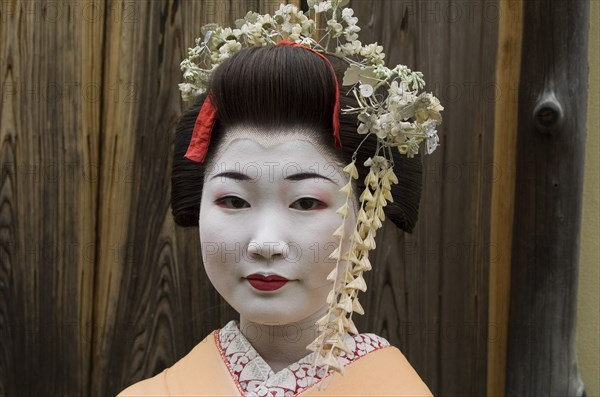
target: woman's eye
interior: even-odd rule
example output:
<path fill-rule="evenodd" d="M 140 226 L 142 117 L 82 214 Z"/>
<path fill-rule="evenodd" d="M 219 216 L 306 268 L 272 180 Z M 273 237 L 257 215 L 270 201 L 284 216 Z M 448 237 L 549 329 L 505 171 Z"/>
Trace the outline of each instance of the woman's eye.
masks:
<path fill-rule="evenodd" d="M 238 197 L 234 196 L 226 196 L 215 201 L 216 204 L 224 208 L 237 209 L 247 208 L 251 206 L 244 200 Z"/>
<path fill-rule="evenodd" d="M 300 210 L 305 210 L 303 211 L 310 210 L 321 209 L 326 207 L 326 204 L 321 201 L 317 199 L 311 198 L 302 198 L 297 200 L 289 207 Z"/>

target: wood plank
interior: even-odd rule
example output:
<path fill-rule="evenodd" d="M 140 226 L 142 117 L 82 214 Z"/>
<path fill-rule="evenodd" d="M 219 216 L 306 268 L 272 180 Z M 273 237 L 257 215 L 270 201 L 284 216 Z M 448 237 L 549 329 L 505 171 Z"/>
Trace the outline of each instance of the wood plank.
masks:
<path fill-rule="evenodd" d="M 584 396 L 584 387 L 577 368 L 575 337 L 578 266 L 587 99 L 587 48 L 589 16 L 589 1 L 567 2 L 559 0 L 524 1 L 523 38 L 521 76 L 519 88 L 519 126 L 517 140 L 515 223 L 513 234 L 510 309 L 507 362 L 506 395 Z"/>
<path fill-rule="evenodd" d="M 402 63 L 423 72 L 430 90 L 438 96 L 445 107 L 443 125 L 440 132 L 442 146 L 432 156 L 424 158 L 424 188 L 419 221 L 413 235 L 399 233 L 387 224 L 378 235 L 378 246 L 373 259 L 374 269 L 369 277 L 369 290 L 363 300 L 367 313 L 359 329 L 380 333 L 402 349 L 435 395 L 484 395 L 486 388 L 488 277 L 489 257 L 489 225 L 492 179 L 489 172 L 492 162 L 494 109 L 495 53 L 497 42 L 497 1 L 480 1 L 459 3 L 450 1 L 351 1 L 351 6 L 361 22 L 360 40 L 364 43 L 376 41 L 385 47 L 387 64 Z"/>
<path fill-rule="evenodd" d="M 0 225 L 0 355 L 0 395 L 88 395 L 92 322 L 92 300 L 95 259 L 96 206 L 98 183 L 92 172 L 98 161 L 97 153 L 100 127 L 100 106 L 98 89 L 101 82 L 100 53 L 104 14 L 89 13 L 90 9 L 101 4 L 97 1 L 88 1 L 85 8 L 78 2 L 11 2 L 0 3 L 0 88 L 0 132 L 2 171 Z"/>
<path fill-rule="evenodd" d="M 513 224 L 515 181 L 516 175 L 515 163 L 518 110 L 518 88 L 520 75 L 523 7 L 522 0 L 501 0 L 497 55 L 496 82 L 498 96 L 496 101 L 494 131 L 494 181 L 492 189 L 490 246 L 489 317 L 487 391 L 488 396 L 504 396 L 510 284 L 511 251 Z"/>

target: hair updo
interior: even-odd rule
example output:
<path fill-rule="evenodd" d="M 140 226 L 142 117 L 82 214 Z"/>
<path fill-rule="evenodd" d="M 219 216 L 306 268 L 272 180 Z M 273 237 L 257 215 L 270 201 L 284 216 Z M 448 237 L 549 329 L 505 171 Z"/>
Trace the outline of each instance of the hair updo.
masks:
<path fill-rule="evenodd" d="M 188 148 L 196 119 L 206 96 L 202 95 L 196 102 L 181 115 L 176 125 L 171 185 L 172 212 L 176 223 L 184 227 L 198 227 L 199 211 L 205 172 L 227 129 L 239 126 L 257 127 L 262 130 L 273 131 L 284 128 L 299 128 L 321 132 L 315 136 L 317 146 L 322 147 L 338 161 L 344 164 L 350 163 L 354 152 L 365 136 L 357 133 L 358 121 L 356 115 L 339 114 L 341 147 L 336 149 L 333 134 L 332 112 L 335 99 L 335 81 L 328 63 L 313 53 L 301 47 L 272 46 L 245 48 L 221 64 L 213 73 L 208 90 L 217 109 L 217 120 L 211 134 L 211 140 L 204 163 L 197 163 L 183 158 Z M 384 207 L 385 214 L 396 226 L 407 232 L 411 232 L 416 223 L 422 187 L 422 162 L 419 156 L 411 159 L 401 155 L 393 149 L 394 169 L 399 181 L 391 190 L 394 201 Z M 370 169 L 363 164 L 366 159 L 374 155 L 378 138 L 372 135 L 362 145 L 357 155 L 356 165 L 360 176 L 355 182 L 356 199 L 365 188 L 363 181 Z M 348 94 L 341 83 L 347 64 L 333 56 L 326 56 L 334 67 L 340 90 L 340 109 L 357 106 L 356 98 Z"/>

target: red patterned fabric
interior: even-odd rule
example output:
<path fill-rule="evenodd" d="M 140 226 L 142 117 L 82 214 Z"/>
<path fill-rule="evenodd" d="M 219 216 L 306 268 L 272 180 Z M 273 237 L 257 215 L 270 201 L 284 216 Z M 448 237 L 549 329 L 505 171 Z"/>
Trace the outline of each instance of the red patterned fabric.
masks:
<path fill-rule="evenodd" d="M 325 368 L 318 367 L 316 374 L 312 367 L 314 352 L 309 354 L 295 363 L 275 373 L 256 351 L 240 331 L 235 321 L 231 321 L 224 327 L 214 334 L 217 347 L 238 389 L 242 395 L 249 397 L 265 396 L 288 397 L 296 396 L 325 377 Z M 344 367 L 375 350 L 391 346 L 387 340 L 374 334 L 367 333 L 353 336 L 346 335 L 345 342 L 351 352 L 350 355 L 342 352 L 340 356 Z"/>

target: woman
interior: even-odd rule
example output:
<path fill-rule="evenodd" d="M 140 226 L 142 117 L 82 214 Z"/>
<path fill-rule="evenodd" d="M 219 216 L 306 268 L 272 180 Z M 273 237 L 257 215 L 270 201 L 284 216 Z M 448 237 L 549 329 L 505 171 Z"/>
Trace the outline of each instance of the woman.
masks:
<path fill-rule="evenodd" d="M 349 66 L 334 56 L 323 54 L 285 40 L 279 44 L 245 48 L 226 58 L 212 73 L 207 91 L 180 119 L 176 131 L 172 181 L 172 210 L 178 225 L 199 228 L 203 262 L 210 281 L 227 302 L 240 314 L 239 321 L 232 321 L 202 340 L 189 354 L 162 373 L 127 388 L 118 396 L 171 395 L 249 396 L 340 395 L 382 395 L 431 396 L 430 392 L 400 351 L 375 334 L 358 334 L 351 320 L 352 312 L 363 312 L 355 293 L 366 288 L 361 273 L 369 268 L 366 252 L 374 247 L 374 226 L 355 229 L 366 213 L 371 213 L 370 223 L 380 222 L 372 216 L 380 208 L 399 228 L 410 232 L 415 225 L 421 188 L 421 160 L 401 155 L 403 149 L 387 152 L 400 180 L 386 190 L 392 197 L 370 206 L 363 192 L 369 182 L 381 141 L 373 134 L 357 135 L 357 115 L 339 109 L 360 108 L 359 97 L 349 96 L 339 86 Z M 394 175 L 382 168 L 380 181 Z M 374 185 L 375 198 L 387 192 Z"/>

